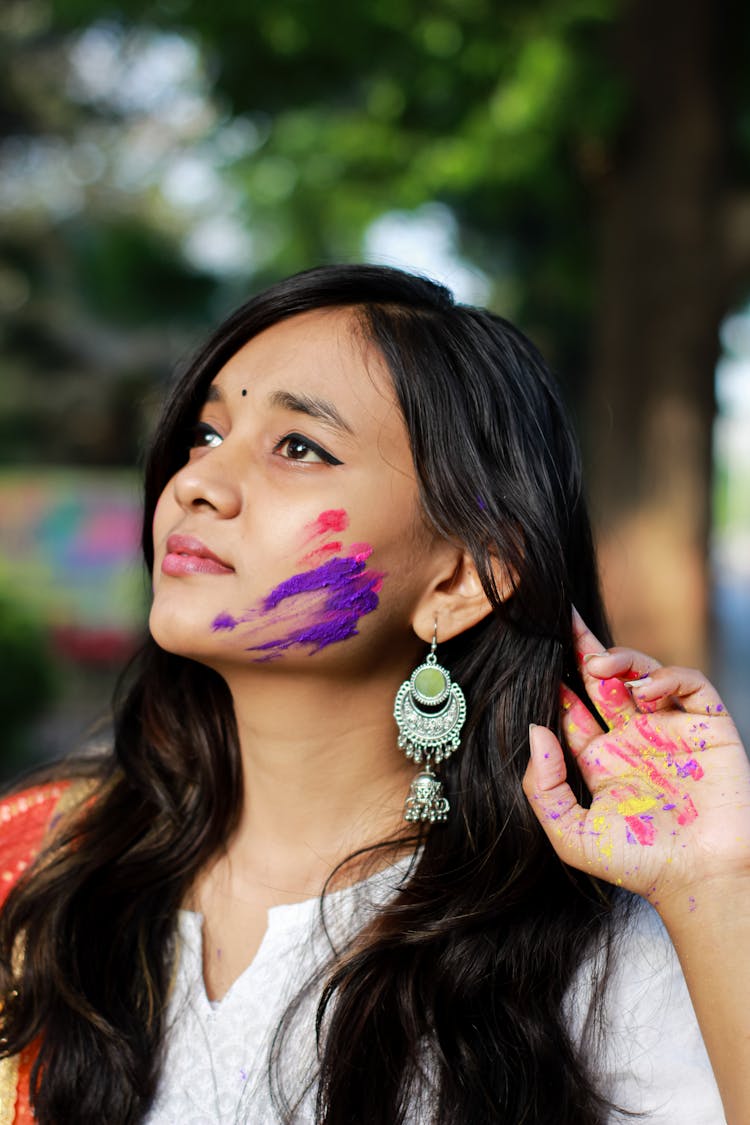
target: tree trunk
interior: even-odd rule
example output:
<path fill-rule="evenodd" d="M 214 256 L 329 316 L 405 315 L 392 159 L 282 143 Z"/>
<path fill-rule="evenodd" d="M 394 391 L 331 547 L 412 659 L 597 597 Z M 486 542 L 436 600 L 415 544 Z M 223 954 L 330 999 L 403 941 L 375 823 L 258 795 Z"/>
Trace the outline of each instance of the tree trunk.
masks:
<path fill-rule="evenodd" d="M 606 599 L 618 640 L 653 653 L 666 662 L 705 665 L 708 652 L 708 539 L 710 524 L 711 439 L 714 410 L 713 383 L 718 347 L 718 330 L 726 299 L 722 242 L 723 162 L 724 139 L 717 94 L 716 61 L 721 5 L 709 0 L 634 0 L 624 8 L 620 46 L 623 74 L 630 89 L 632 113 L 599 202 L 599 288 L 589 408 L 589 472 Z"/>

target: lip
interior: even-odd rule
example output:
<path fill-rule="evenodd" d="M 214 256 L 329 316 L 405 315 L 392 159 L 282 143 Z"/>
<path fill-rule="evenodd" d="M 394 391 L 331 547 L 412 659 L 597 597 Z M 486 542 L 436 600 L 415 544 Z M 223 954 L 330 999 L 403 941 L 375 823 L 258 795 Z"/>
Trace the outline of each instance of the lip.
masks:
<path fill-rule="evenodd" d="M 164 574 L 175 576 L 195 574 L 233 574 L 235 569 L 209 549 L 196 537 L 173 534 L 167 539 L 167 552 L 160 567 Z"/>

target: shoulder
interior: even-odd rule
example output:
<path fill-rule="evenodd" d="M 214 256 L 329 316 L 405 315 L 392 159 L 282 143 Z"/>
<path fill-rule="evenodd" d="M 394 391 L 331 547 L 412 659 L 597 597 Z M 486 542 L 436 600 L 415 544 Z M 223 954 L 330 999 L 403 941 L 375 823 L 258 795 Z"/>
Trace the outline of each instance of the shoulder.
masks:
<path fill-rule="evenodd" d="M 610 955 L 600 953 L 582 968 L 572 997 L 573 1023 L 582 1028 L 596 983 L 605 985 L 599 1021 L 586 1027 L 586 1034 L 592 1037 L 599 1079 L 607 1096 L 622 1110 L 644 1114 L 644 1125 L 674 1125 L 685 1120 L 694 1125 L 717 1125 L 725 1121 L 719 1094 L 677 955 L 657 912 L 643 900 L 636 900 L 617 912 Z M 615 1114 L 613 1121 L 623 1121 L 628 1118 Z"/>
<path fill-rule="evenodd" d="M 16 882 L 37 856 L 51 833 L 64 816 L 81 802 L 91 790 L 91 782 L 76 779 L 47 782 L 22 789 L 0 799 L 0 904 L 4 901 Z"/>

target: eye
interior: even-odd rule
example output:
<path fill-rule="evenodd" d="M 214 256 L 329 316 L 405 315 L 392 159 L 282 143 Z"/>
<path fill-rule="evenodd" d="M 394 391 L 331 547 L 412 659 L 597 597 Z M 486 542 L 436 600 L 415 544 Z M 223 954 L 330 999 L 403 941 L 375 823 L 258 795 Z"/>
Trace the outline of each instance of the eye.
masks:
<path fill-rule="evenodd" d="M 199 422 L 192 429 L 190 433 L 190 449 L 210 448 L 214 448 L 222 444 L 223 438 L 212 426 L 204 422 Z"/>
<path fill-rule="evenodd" d="M 324 463 L 332 465 L 342 465 L 341 461 L 336 458 L 316 443 L 297 433 L 291 433 L 280 439 L 274 448 L 274 453 L 280 454 L 287 459 L 307 463 Z"/>

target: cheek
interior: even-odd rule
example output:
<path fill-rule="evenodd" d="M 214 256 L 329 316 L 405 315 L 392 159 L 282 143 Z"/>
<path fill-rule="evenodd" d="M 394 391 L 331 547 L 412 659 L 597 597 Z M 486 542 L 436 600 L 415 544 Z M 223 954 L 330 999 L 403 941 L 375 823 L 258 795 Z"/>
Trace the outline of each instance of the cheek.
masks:
<path fill-rule="evenodd" d="M 312 654 L 357 635 L 360 619 L 372 613 L 378 606 L 384 573 L 367 565 L 373 550 L 368 542 L 348 542 L 349 517 L 344 509 L 327 509 L 302 526 L 297 538 L 295 573 L 276 585 L 259 601 L 237 616 L 227 610 L 216 616 L 211 625 L 212 632 L 232 636 L 234 641 L 241 640 L 242 647 L 251 660 L 264 662 L 278 658 L 290 650 L 298 649 Z"/>
<path fill-rule="evenodd" d="M 155 549 L 162 545 L 166 539 L 170 529 L 173 525 L 176 506 L 174 498 L 174 492 L 171 481 L 161 493 L 156 505 L 152 522 L 152 536 Z"/>
<path fill-rule="evenodd" d="M 177 508 L 174 498 L 173 491 L 170 484 L 164 490 L 157 501 L 151 527 L 154 561 L 152 572 L 152 592 L 156 591 L 159 583 L 161 562 L 165 552 L 166 539 L 177 523 Z"/>
<path fill-rule="evenodd" d="M 352 545 L 351 553 L 333 558 L 309 570 L 295 574 L 272 589 L 260 603 L 238 618 L 223 612 L 212 621 L 212 632 L 237 633 L 250 660 L 265 662 L 281 657 L 290 650 L 300 649 L 311 655 L 357 635 L 360 619 L 377 609 L 384 573 L 367 567 L 370 548 L 363 544 Z"/>

